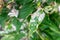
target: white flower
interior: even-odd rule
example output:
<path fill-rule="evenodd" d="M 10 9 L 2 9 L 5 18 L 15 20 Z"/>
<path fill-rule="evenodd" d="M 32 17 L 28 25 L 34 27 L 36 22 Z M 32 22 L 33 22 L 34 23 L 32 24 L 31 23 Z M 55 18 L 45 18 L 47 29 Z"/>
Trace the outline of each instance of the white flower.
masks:
<path fill-rule="evenodd" d="M 12 11 L 7 14 L 11 17 L 15 17 L 13 16 L 18 17 L 18 12 L 19 14 L 18 10 L 17 10 L 13 8 L 14 9 L 10 10 Z"/>

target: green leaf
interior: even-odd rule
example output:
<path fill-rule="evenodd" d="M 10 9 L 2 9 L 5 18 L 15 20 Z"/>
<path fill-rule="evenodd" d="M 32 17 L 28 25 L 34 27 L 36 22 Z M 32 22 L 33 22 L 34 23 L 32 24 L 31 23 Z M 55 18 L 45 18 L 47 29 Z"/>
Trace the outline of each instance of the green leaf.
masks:
<path fill-rule="evenodd" d="M 29 0 L 16 0 L 14 1 L 18 4 L 25 4 L 31 2 L 32 0 L 27 1 Z"/>
<path fill-rule="evenodd" d="M 43 20 L 45 16 L 44 12 L 39 9 L 34 13 L 33 14 L 31 17 L 29 25 L 29 36 L 32 36 L 33 33 L 37 31 L 39 25 L 40 25 Z"/>
<path fill-rule="evenodd" d="M 19 31 L 22 24 L 19 20 L 20 19 L 18 19 L 14 17 L 12 20 L 12 23 L 15 27 L 16 25 L 16 30 Z"/>
<path fill-rule="evenodd" d="M 26 18 L 31 14 L 32 14 L 32 13 L 35 9 L 34 10 L 35 7 L 33 3 L 29 4 L 23 5 L 22 9 L 20 9 L 19 14 L 19 16 L 17 17 L 25 19 Z"/>

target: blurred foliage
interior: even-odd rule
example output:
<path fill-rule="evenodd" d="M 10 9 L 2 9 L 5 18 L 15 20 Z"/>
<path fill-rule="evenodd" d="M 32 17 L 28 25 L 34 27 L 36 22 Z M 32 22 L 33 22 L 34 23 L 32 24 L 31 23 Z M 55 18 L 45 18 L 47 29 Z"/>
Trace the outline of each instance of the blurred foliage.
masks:
<path fill-rule="evenodd" d="M 1 26 L 3 30 L 1 32 L 0 30 L 0 34 L 1 38 L 0 36 L 1 39 L 0 40 L 60 40 L 60 0 L 0 0 L 0 28 Z"/>

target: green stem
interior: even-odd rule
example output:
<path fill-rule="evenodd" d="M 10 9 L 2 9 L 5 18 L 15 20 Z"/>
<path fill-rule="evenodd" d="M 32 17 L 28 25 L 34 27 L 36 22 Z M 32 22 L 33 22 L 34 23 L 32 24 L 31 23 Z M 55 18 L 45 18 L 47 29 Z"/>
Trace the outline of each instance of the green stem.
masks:
<path fill-rule="evenodd" d="M 37 30 L 36 32 L 42 40 L 44 40 L 44 37 L 43 39 L 42 35 L 39 34 Z"/>

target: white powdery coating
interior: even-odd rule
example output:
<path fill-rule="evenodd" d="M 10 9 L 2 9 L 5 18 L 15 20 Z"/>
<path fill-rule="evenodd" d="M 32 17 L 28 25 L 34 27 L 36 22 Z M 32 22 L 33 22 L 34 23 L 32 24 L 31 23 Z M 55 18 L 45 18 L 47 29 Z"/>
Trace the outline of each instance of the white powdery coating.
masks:
<path fill-rule="evenodd" d="M 20 28 L 21 29 L 23 29 L 27 27 L 28 26 L 28 22 L 26 22 L 22 24 Z"/>
<path fill-rule="evenodd" d="M 19 11 L 13 8 L 14 9 L 10 10 L 12 11 L 7 14 L 11 17 L 15 17 L 13 16 L 18 17 L 18 15 Z"/>
<path fill-rule="evenodd" d="M 22 30 L 28 26 L 28 21 L 26 20 L 23 21 L 25 22 L 21 25 L 20 29 Z"/>
<path fill-rule="evenodd" d="M 60 24 L 59 27 L 60 29 Z"/>
<path fill-rule="evenodd" d="M 35 20 L 33 19 L 31 19 L 30 22 L 35 22 Z"/>
<path fill-rule="evenodd" d="M 43 3 L 47 2 L 47 0 L 42 0 L 42 4 Z"/>
<path fill-rule="evenodd" d="M 36 12 L 31 15 L 31 20 L 29 21 L 34 22 L 35 22 L 34 18 L 37 17 L 38 17 L 38 21 L 42 22 L 43 18 L 44 20 L 45 14 L 44 12 L 40 13 L 39 11 L 42 9 L 40 7 Z"/>
<path fill-rule="evenodd" d="M 20 31 L 23 33 L 26 35 L 27 35 L 27 32 L 25 31 Z"/>
<path fill-rule="evenodd" d="M 39 10 L 40 12 L 41 8 L 38 8 L 36 12 L 31 15 L 31 19 L 34 19 L 35 17 L 40 15 Z"/>
<path fill-rule="evenodd" d="M 12 28 L 11 29 L 7 29 L 8 25 L 5 25 L 4 31 L 0 31 L 0 34 L 9 34 L 7 33 L 12 32 L 16 30 L 16 29 L 15 25 L 11 24 Z"/>
<path fill-rule="evenodd" d="M 6 24 L 4 30 L 7 31 L 5 30 L 11 31 L 15 31 L 16 30 L 16 26 L 12 24 L 11 25 L 12 28 L 10 29 L 6 29 L 8 28 L 8 24 L 7 26 Z"/>
<path fill-rule="evenodd" d="M 0 31 L 0 34 L 4 33 L 4 31 Z"/>
<path fill-rule="evenodd" d="M 9 25 L 5 25 L 4 31 L 5 30 L 6 30 L 8 26 Z"/>
<path fill-rule="evenodd" d="M 40 0 L 35 0 L 32 2 L 38 2 Z"/>
<path fill-rule="evenodd" d="M 45 13 L 44 13 L 40 14 L 40 15 L 38 19 L 40 21 L 42 21 L 44 18 L 45 17 Z"/>
<path fill-rule="evenodd" d="M 24 19 L 19 19 L 20 22 L 23 22 Z"/>
<path fill-rule="evenodd" d="M 60 4 L 58 7 L 58 11 L 60 12 Z"/>
<path fill-rule="evenodd" d="M 26 26 L 26 24 L 24 23 L 22 24 L 20 29 L 24 29 Z"/>
<path fill-rule="evenodd" d="M 16 26 L 12 24 L 12 29 L 15 30 L 16 30 Z"/>
<path fill-rule="evenodd" d="M 28 37 L 24 36 L 26 37 L 24 37 L 19 40 L 29 40 Z"/>

